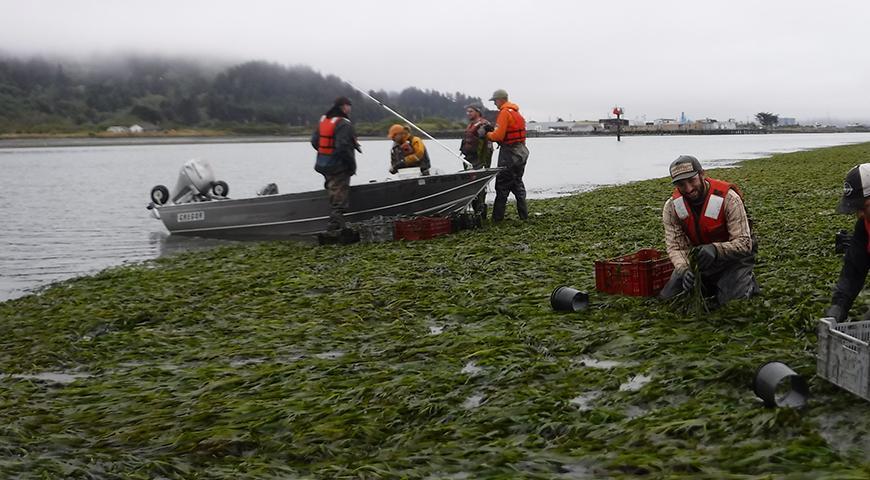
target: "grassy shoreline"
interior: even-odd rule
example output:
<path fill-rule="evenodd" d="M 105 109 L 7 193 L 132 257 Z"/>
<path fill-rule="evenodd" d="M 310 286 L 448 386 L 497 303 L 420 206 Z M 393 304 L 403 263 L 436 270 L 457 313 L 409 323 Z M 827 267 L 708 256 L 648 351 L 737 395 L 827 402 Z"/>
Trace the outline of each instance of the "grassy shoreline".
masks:
<path fill-rule="evenodd" d="M 649 247 L 662 247 L 660 209 L 671 188 L 665 179 L 647 180 L 567 197 L 530 202 L 533 218 L 429 241 L 341 247 L 313 247 L 290 242 L 234 245 L 115 269 L 58 284 L 39 294 L 0 303 L 0 373 L 48 372 L 87 375 L 67 384 L 0 376 L 0 472 L 8 476 L 94 478 L 572 478 L 631 477 L 714 478 L 866 478 L 870 473 L 870 404 L 815 378 L 815 320 L 826 306 L 841 263 L 832 245 L 836 230 L 852 228 L 853 219 L 833 214 L 844 173 L 854 164 L 870 161 L 870 143 L 777 155 L 710 172 L 712 177 L 737 182 L 745 193 L 760 243 L 757 270 L 762 296 L 727 306 L 698 321 L 654 300 L 592 294 L 592 309 L 572 315 L 552 312 L 547 301 L 552 288 L 563 284 L 594 291 L 593 261 Z M 804 411 L 763 409 L 749 387 L 756 367 L 777 358 L 809 378 L 814 397 Z"/>

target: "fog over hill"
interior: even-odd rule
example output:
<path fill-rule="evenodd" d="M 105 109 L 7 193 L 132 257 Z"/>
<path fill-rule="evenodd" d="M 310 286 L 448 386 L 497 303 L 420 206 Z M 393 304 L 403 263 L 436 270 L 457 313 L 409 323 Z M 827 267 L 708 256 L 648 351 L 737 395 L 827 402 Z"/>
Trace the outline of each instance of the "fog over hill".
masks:
<path fill-rule="evenodd" d="M 129 55 L 124 57 L 102 56 L 83 58 L 65 58 L 56 56 L 0 57 L 0 132 L 35 132 L 98 130 L 115 124 L 148 123 L 164 129 L 185 127 L 234 129 L 270 125 L 287 127 L 312 125 L 338 96 L 347 96 L 354 100 L 354 119 L 363 122 L 377 122 L 392 118 L 388 112 L 366 98 L 337 76 L 321 73 L 306 65 L 287 66 L 265 61 L 249 61 L 236 64 L 188 58 L 151 55 Z M 381 90 L 367 92 L 402 112 L 413 121 L 434 118 L 462 120 L 465 106 L 470 103 L 480 103 L 481 99 L 458 92 L 446 93 L 409 86 L 398 92 Z"/>

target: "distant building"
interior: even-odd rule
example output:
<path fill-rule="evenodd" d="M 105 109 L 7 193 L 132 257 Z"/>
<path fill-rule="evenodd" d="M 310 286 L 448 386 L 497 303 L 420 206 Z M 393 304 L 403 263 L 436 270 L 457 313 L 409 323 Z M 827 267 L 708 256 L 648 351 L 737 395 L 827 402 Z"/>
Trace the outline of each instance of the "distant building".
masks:
<path fill-rule="evenodd" d="M 121 126 L 109 126 L 106 131 L 110 133 L 129 133 L 130 131 L 127 127 Z"/>
<path fill-rule="evenodd" d="M 570 131 L 579 133 L 584 132 L 595 132 L 601 129 L 601 123 L 594 121 L 575 121 Z"/>
<path fill-rule="evenodd" d="M 556 122 L 527 122 L 526 127 L 527 131 L 534 132 L 540 134 L 561 134 L 592 132 L 597 131 L 600 127 L 600 123 L 592 121 L 579 121 L 575 122 L 569 121 L 558 121 Z"/>
<path fill-rule="evenodd" d="M 738 123 L 735 119 L 731 118 L 724 122 L 719 122 L 719 129 L 728 130 L 736 130 L 738 127 Z"/>
<path fill-rule="evenodd" d="M 142 133 L 146 130 L 143 127 L 137 124 L 133 124 L 129 129 L 129 133 Z"/>
<path fill-rule="evenodd" d="M 718 130 L 717 124 L 719 123 L 714 119 L 706 118 L 697 121 L 687 126 L 691 129 L 693 128 L 695 129 L 708 131 L 711 130 Z"/>
<path fill-rule="evenodd" d="M 778 125 L 781 126 L 796 126 L 797 122 L 795 118 L 791 117 L 779 117 L 778 121 Z"/>
<path fill-rule="evenodd" d="M 629 121 L 627 119 L 608 118 L 604 119 L 599 119 L 598 122 L 607 130 L 612 129 L 610 128 L 615 128 L 620 125 L 626 127 L 629 125 Z"/>

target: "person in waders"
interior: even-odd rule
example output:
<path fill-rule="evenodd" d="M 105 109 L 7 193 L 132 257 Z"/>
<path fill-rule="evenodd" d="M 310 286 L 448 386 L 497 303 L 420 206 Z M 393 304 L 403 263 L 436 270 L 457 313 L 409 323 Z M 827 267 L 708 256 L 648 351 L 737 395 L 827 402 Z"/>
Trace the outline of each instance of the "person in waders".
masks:
<path fill-rule="evenodd" d="M 350 179 L 356 172 L 355 151 L 361 151 L 353 126 L 349 118 L 352 105 L 350 99 L 343 96 L 337 98 L 332 106 L 321 118 L 318 126 L 312 134 L 311 144 L 317 152 L 315 170 L 324 176 L 330 205 L 330 214 L 326 232 L 321 238 L 321 242 L 331 243 L 337 241 L 350 244 L 354 239 L 353 233 L 347 229 L 344 214 L 349 207 Z"/>
<path fill-rule="evenodd" d="M 671 163 L 669 170 L 674 188 L 671 197 L 665 202 L 662 214 L 667 252 L 674 267 L 673 274 L 660 293 L 660 298 L 669 299 L 683 292 L 690 292 L 695 285 L 695 273 L 690 265 L 690 255 L 693 250 L 697 265 L 696 270 L 700 276 L 703 296 L 715 296 L 719 307 L 731 300 L 748 298 L 758 293 L 759 289 L 753 271 L 758 246 L 751 232 L 749 218 L 739 189 L 734 184 L 706 177 L 698 160 L 694 156 L 682 155 Z"/>
<path fill-rule="evenodd" d="M 845 321 L 852 306 L 857 296 L 864 287 L 868 271 L 870 267 L 870 163 L 864 163 L 851 168 L 845 178 L 843 186 L 843 193 L 836 212 L 843 214 L 855 214 L 857 218 L 855 223 L 851 240 L 843 258 L 843 263 L 838 281 L 833 292 L 832 303 L 825 313 L 827 317 L 833 318 L 838 322 Z M 864 315 L 863 320 L 870 320 L 870 309 Z"/>
<path fill-rule="evenodd" d="M 466 114 L 469 121 L 460 145 L 460 151 L 466 160 L 471 164 L 471 168 L 482 169 L 491 167 L 493 149 L 492 142 L 483 137 L 479 136 L 478 132 L 482 127 L 484 132 L 495 130 L 490 123 L 483 115 L 483 106 L 473 104 L 466 107 Z M 483 189 L 472 202 L 472 207 L 475 213 L 485 220 L 487 215 L 487 206 L 485 200 L 487 189 Z"/>
<path fill-rule="evenodd" d="M 508 93 L 502 89 L 497 89 L 490 99 L 499 109 L 494 131 L 487 131 L 483 126 L 479 130 L 479 136 L 489 141 L 499 143 L 498 167 L 503 168 L 496 176 L 495 186 L 496 196 L 494 201 L 492 217 L 493 222 L 501 222 L 504 218 L 508 194 L 513 193 L 517 206 L 517 212 L 520 219 L 524 220 L 528 218 L 528 209 L 526 199 L 526 192 L 523 180 L 524 171 L 529 154 L 529 150 L 526 146 L 526 137 L 525 120 L 519 112 L 519 106 L 509 101 Z"/>

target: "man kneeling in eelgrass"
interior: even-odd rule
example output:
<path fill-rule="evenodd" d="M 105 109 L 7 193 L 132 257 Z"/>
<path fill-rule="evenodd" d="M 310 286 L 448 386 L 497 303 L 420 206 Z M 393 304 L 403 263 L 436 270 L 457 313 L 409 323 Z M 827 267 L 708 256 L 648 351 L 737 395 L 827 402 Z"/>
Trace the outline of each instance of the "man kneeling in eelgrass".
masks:
<path fill-rule="evenodd" d="M 757 244 L 751 233 L 749 219 L 739 190 L 736 186 L 723 181 L 707 178 L 698 160 L 694 156 L 682 155 L 670 164 L 670 173 L 675 190 L 665 204 L 662 213 L 668 255 L 675 268 L 671 278 L 660 293 L 661 299 L 670 299 L 684 292 L 689 293 L 699 283 L 703 297 L 715 296 L 719 306 L 733 299 L 746 299 L 758 293 L 759 289 L 753 273 Z"/>
<path fill-rule="evenodd" d="M 837 209 L 838 214 L 855 214 L 857 218 L 854 228 L 852 238 L 843 258 L 843 264 L 839 278 L 834 290 L 831 305 L 825 313 L 827 317 L 833 317 L 838 323 L 847 320 L 849 311 L 858 295 L 864 287 L 867 275 L 870 270 L 870 163 L 864 163 L 851 168 L 845 177 L 843 194 Z M 863 320 L 870 320 L 870 309 L 864 315 Z"/>

